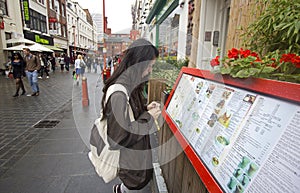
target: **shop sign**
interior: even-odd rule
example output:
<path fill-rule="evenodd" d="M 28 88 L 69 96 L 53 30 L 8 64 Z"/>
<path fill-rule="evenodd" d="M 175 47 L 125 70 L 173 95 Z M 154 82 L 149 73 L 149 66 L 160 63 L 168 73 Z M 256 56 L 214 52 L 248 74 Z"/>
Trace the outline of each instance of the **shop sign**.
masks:
<path fill-rule="evenodd" d="M 45 44 L 49 45 L 49 40 L 42 38 L 38 35 L 36 33 L 35 38 L 35 42 L 43 44 Z"/>
<path fill-rule="evenodd" d="M 25 38 L 31 40 L 38 43 L 49 45 L 53 45 L 53 38 L 51 37 L 39 34 L 26 30 L 23 31 L 24 37 Z"/>
<path fill-rule="evenodd" d="M 49 20 L 50 23 L 56 23 L 57 21 L 57 19 L 52 17 L 50 17 Z"/>
<path fill-rule="evenodd" d="M 30 20 L 29 7 L 29 0 L 23 0 L 23 4 L 24 16 L 25 24 L 30 24 Z"/>
<path fill-rule="evenodd" d="M 0 29 L 4 29 L 4 21 L 3 17 L 0 17 Z"/>

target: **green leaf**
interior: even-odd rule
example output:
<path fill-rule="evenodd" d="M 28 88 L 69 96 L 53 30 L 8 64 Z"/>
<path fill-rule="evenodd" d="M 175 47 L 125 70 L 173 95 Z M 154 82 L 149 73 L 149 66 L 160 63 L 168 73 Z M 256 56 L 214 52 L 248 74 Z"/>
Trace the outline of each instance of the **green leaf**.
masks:
<path fill-rule="evenodd" d="M 252 75 L 254 75 L 260 72 L 260 69 L 256 68 L 249 68 L 249 73 Z"/>
<path fill-rule="evenodd" d="M 220 73 L 223 74 L 230 74 L 232 68 L 231 67 L 227 67 L 226 69 L 226 67 L 222 67 L 221 69 L 220 67 Z"/>
<path fill-rule="evenodd" d="M 270 67 L 266 66 L 268 67 L 264 67 L 264 70 L 263 68 L 262 73 L 270 73 L 275 71 L 276 69 L 277 68 Z"/>

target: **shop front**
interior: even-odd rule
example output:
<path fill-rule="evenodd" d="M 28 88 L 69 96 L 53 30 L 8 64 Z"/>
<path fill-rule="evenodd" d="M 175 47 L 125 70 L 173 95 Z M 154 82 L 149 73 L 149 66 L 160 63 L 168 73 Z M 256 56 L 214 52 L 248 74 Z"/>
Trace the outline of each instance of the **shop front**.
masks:
<path fill-rule="evenodd" d="M 177 60 L 179 40 L 180 28 L 179 22 L 180 20 L 182 10 L 179 6 L 179 0 L 169 0 L 167 1 L 156 1 L 153 7 L 146 20 L 146 24 L 150 24 L 149 33 L 150 37 L 149 38 L 156 46 L 159 49 L 160 55 L 163 59 Z"/>
<path fill-rule="evenodd" d="M 32 31 L 24 30 L 23 33 L 24 33 L 24 37 L 27 39 L 31 40 L 35 42 L 43 45 L 47 45 L 54 46 L 54 43 L 53 38 L 48 36 L 33 32 Z"/>

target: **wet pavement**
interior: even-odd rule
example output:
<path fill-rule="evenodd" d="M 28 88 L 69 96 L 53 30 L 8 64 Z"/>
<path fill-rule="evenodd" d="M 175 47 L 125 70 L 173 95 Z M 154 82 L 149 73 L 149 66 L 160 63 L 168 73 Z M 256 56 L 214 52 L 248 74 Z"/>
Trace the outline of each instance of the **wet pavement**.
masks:
<path fill-rule="evenodd" d="M 88 148 L 88 140 L 91 127 L 100 110 L 101 91 L 103 84 L 99 74 L 91 73 L 86 73 L 88 84 L 89 98 L 90 105 L 87 107 L 82 107 L 81 98 L 81 84 L 77 87 L 72 78 L 72 71 L 68 72 L 60 72 L 50 73 L 50 78 L 39 80 L 40 96 L 35 97 L 21 96 L 14 98 L 12 96 L 15 92 L 15 84 L 14 80 L 9 79 L 4 76 L 0 76 L 0 180 L 0 193 L 92 193 L 96 192 L 103 193 L 108 193 L 112 192 L 112 185 L 121 182 L 117 179 L 110 183 L 105 184 L 103 180 L 97 176 L 87 156 Z M 24 81 L 27 94 L 31 93 L 31 90 L 26 79 Z M 151 192 L 149 186 L 142 192 Z"/>

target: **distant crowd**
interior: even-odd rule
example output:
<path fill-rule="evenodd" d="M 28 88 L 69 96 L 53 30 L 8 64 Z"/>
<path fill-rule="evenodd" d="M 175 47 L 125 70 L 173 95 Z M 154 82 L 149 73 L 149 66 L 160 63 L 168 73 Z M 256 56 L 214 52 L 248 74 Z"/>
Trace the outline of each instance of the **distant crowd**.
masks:
<path fill-rule="evenodd" d="M 31 53 L 29 48 L 23 48 L 23 55 L 19 52 L 14 52 L 5 65 L 7 75 L 16 80 L 16 93 L 12 96 L 16 97 L 19 96 L 19 90 L 22 89 L 22 95 L 26 93 L 23 83 L 22 78 L 27 77 L 30 85 L 32 88 L 33 93 L 26 96 L 39 96 L 39 90 L 38 83 L 37 79 L 50 78 L 49 72 L 55 73 L 58 69 L 61 72 L 69 72 L 70 68 L 74 68 L 72 77 L 77 81 L 77 85 L 79 85 L 79 81 L 85 72 L 92 72 L 97 73 L 99 68 L 101 73 L 103 73 L 104 64 L 102 56 L 90 55 L 78 55 L 71 58 L 68 54 L 64 53 L 59 54 L 36 52 Z M 118 66 L 121 61 L 121 56 L 118 55 L 113 57 L 106 57 L 106 68 L 112 73 Z"/>

